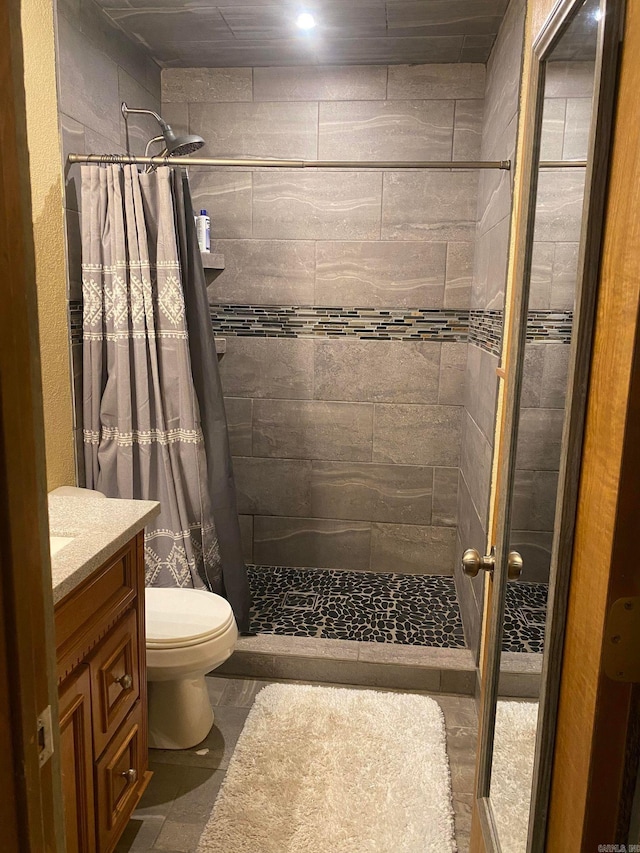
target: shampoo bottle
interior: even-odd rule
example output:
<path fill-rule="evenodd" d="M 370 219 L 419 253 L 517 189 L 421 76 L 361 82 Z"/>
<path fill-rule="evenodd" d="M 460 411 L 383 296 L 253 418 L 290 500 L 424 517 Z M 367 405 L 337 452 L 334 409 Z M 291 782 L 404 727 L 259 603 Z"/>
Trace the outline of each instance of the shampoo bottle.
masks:
<path fill-rule="evenodd" d="M 201 252 L 210 252 L 210 220 L 206 210 L 201 210 L 200 215 L 195 217 L 197 238 L 199 246 Z"/>

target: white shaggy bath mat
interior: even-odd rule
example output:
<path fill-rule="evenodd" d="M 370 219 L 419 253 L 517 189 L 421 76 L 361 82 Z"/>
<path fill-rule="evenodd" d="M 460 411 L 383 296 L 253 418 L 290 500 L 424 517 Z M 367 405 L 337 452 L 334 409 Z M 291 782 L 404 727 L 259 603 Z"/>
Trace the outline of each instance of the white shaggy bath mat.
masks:
<path fill-rule="evenodd" d="M 502 851 L 506 853 L 526 853 L 537 725 L 538 703 L 526 702 L 498 701 L 497 705 L 492 773 L 491 777 L 490 798 Z"/>
<path fill-rule="evenodd" d="M 453 813 L 444 721 L 439 705 L 428 697 L 361 690 L 279 684 L 267 686 L 259 693 L 239 739 L 211 817 L 200 839 L 197 853 L 451 853 L 455 852 Z"/>

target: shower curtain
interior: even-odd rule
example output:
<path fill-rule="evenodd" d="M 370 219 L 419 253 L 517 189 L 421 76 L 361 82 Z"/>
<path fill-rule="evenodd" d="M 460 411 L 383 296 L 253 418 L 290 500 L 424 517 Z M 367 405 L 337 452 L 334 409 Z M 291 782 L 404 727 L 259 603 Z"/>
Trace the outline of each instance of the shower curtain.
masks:
<path fill-rule="evenodd" d="M 163 167 L 150 174 L 140 174 L 135 166 L 82 166 L 83 373 L 83 431 L 86 485 L 111 497 L 159 500 L 160 516 L 145 529 L 145 578 L 148 586 L 207 588 L 228 598 L 241 631 L 249 631 L 249 589 L 242 552 L 225 412 L 203 270 L 196 237 L 188 180 L 184 170 Z"/>

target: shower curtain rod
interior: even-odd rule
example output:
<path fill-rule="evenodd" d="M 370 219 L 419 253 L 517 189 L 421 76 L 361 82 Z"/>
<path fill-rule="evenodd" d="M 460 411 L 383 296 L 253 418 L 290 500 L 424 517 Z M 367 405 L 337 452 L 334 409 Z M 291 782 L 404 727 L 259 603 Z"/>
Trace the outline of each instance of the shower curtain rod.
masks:
<path fill-rule="evenodd" d="M 264 159 L 234 159 L 182 156 L 147 156 L 104 154 L 69 154 L 68 163 L 123 164 L 154 166 L 186 165 L 199 166 L 259 168 L 265 167 L 276 168 L 307 169 L 307 168 L 356 170 L 361 169 L 386 169 L 390 170 L 409 169 L 441 169 L 445 170 L 458 169 L 493 169 L 509 171 L 511 167 L 511 160 L 487 161 L 343 161 Z M 586 167 L 586 160 L 569 160 L 565 161 L 541 161 L 539 165 L 543 168 Z"/>
<path fill-rule="evenodd" d="M 355 169 L 489 169 L 511 170 L 511 160 L 489 161 L 339 161 L 277 159 L 236 159 L 181 156 L 154 156 L 78 154 L 69 154 L 68 163 L 131 164 L 160 166 L 179 165 L 256 168 L 261 167 L 303 169 L 309 168 Z"/>

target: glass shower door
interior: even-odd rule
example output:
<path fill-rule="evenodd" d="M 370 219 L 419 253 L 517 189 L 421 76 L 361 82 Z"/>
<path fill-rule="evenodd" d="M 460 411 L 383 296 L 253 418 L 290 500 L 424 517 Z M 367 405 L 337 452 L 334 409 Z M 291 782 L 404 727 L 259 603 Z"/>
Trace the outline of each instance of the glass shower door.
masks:
<path fill-rule="evenodd" d="M 472 849 L 521 853 L 543 850 L 559 678 L 595 305 L 611 120 L 614 100 L 620 5 L 613 0 L 567 0 L 559 4 L 535 43 L 530 95 L 535 109 L 531 124 L 524 123 L 524 162 L 526 215 L 516 231 L 516 281 L 510 305 L 510 334 L 506 343 L 506 386 L 499 461 L 495 547 L 487 556 L 467 551 L 463 559 L 466 574 L 489 573 L 482 683 L 482 707 Z M 509 699 L 514 678 L 522 679 L 516 694 L 523 696 L 522 681 L 540 684 L 539 702 L 532 689 L 529 701 Z"/>

